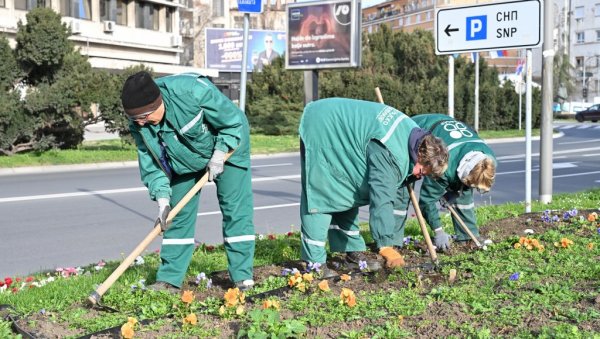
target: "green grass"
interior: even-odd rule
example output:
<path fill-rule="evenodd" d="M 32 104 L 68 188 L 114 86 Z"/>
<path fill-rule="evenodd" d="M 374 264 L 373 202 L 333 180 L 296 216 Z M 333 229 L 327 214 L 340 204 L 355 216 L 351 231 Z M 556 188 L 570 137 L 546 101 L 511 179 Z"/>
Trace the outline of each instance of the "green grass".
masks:
<path fill-rule="evenodd" d="M 44 152 L 33 152 L 11 156 L 0 156 L 0 168 L 10 168 L 30 166 L 55 165 L 84 164 L 106 162 L 137 161 L 137 154 L 134 145 L 123 143 L 119 140 L 105 140 L 101 141 L 86 141 L 76 149 L 72 150 L 52 150 Z M 297 152 L 299 149 L 299 137 L 296 135 L 270 136 L 253 134 L 250 137 L 252 154 L 269 154 L 285 152 Z M 508 130 L 506 131 L 481 131 L 480 135 L 483 139 L 521 137 L 525 136 L 525 130 Z M 539 135 L 539 129 L 531 131 L 533 135 Z"/>
<path fill-rule="evenodd" d="M 86 274 L 67 278 L 59 278 L 39 288 L 26 288 L 16 293 L 0 293 L 0 304 L 11 304 L 23 316 L 43 310 L 51 313 L 57 322 L 66 322 L 87 333 L 126 323 L 126 314 L 140 319 L 164 317 L 169 314 L 180 316 L 193 311 L 216 320 L 239 322 L 243 331 L 255 333 L 283 334 L 308 328 L 336 328 L 342 338 L 378 337 L 385 338 L 414 337 L 419 328 L 438 324 L 457 337 L 491 338 L 502 334 L 495 332 L 502 328 L 513 331 L 511 337 L 528 338 L 600 338 L 598 334 L 586 330 L 586 324 L 600 322 L 600 313 L 593 301 L 600 291 L 597 284 L 600 268 L 596 261 L 600 253 L 600 235 L 595 229 L 599 226 L 586 220 L 560 224 L 552 230 L 535 235 L 547 248 L 542 252 L 513 249 L 513 245 L 518 239 L 518 235 L 495 243 L 488 250 L 443 257 L 443 275 L 447 276 L 449 269 L 455 267 L 461 274 L 468 271 L 470 276 L 451 286 L 442 280 L 427 288 L 421 286 L 422 277 L 412 271 L 398 271 L 387 277 L 388 281 L 403 282 L 406 287 L 380 291 L 374 282 L 368 290 L 356 291 L 357 305 L 353 309 L 340 304 L 339 296 L 331 293 L 294 293 L 288 298 L 279 299 L 282 314 L 288 314 L 286 319 L 262 310 L 257 306 L 248 306 L 248 312 L 240 316 L 232 312 L 218 315 L 223 299 L 211 298 L 184 307 L 176 296 L 131 291 L 131 285 L 139 285 L 140 279 L 147 279 L 146 284 L 151 283 L 159 260 L 156 253 L 145 254 L 145 264 L 130 267 L 103 297 L 103 303 L 121 310 L 122 314 L 95 312 L 92 318 L 87 310 L 77 305 L 117 267 L 117 262 L 108 263 L 103 270 L 97 271 L 90 267 L 85 268 Z M 274 240 L 265 239 L 257 241 L 255 265 L 263 265 L 299 259 L 300 238 L 297 232 L 290 236 L 280 235 Z M 552 204 L 533 203 L 532 210 L 539 212 L 544 210 L 598 209 L 600 202 L 600 188 L 580 193 L 555 195 Z M 212 250 L 202 245 L 194 254 L 188 273 L 190 278 L 201 272 L 224 270 L 227 264 L 222 245 Z M 512 204 L 478 207 L 477 214 L 480 224 L 522 214 L 523 204 Z M 218 328 L 201 324 L 197 327 L 183 329 L 189 335 L 220 337 Z M 255 287 L 253 294 L 285 285 L 286 279 L 274 276 Z M 433 318 L 423 318 L 433 305 L 454 305 L 454 312 L 436 313 Z M 574 241 L 574 245 L 568 249 L 552 246 L 564 236 Z M 534 328 L 523 320 L 551 317 L 542 327 Z M 10 329 L 5 321 L 0 320 L 0 337 L 10 337 Z M 409 220 L 407 234 L 419 235 L 415 218 Z M 521 272 L 518 280 L 510 281 L 509 276 L 515 272 Z M 48 278 L 48 274 L 37 274 L 34 281 Z M 347 327 L 345 323 L 367 325 Z M 362 321 L 365 319 L 381 321 L 377 323 Z M 592 250 L 586 246 L 590 243 L 595 244 Z M 580 308 L 574 308 L 572 303 L 579 303 Z"/>
<path fill-rule="evenodd" d="M 134 145 L 123 143 L 119 140 L 103 140 L 101 141 L 86 141 L 76 149 L 70 150 L 51 150 L 43 152 L 33 152 L 11 156 L 0 156 L 0 168 L 9 168 L 29 166 L 56 165 L 81 164 L 108 162 L 137 161 L 137 156 L 136 149 Z M 276 136 L 252 135 L 250 136 L 252 154 L 264 154 L 299 151 L 299 136 Z"/>

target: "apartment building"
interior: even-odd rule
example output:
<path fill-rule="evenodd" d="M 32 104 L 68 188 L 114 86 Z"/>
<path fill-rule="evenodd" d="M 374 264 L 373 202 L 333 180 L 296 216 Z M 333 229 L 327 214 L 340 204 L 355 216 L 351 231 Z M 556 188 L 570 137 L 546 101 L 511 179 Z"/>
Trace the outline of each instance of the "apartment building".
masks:
<path fill-rule="evenodd" d="M 192 1 L 154 0 L 20 0 L 0 0 L 0 29 L 14 47 L 18 21 L 26 22 L 26 13 L 38 6 L 48 7 L 61 14 L 63 22 L 70 26 L 73 34 L 70 38 L 84 55 L 89 56 L 89 61 L 94 68 L 118 71 L 130 66 L 142 63 L 153 68 L 156 73 L 162 75 L 190 71 L 196 71 L 212 77 L 218 76 L 218 71 L 194 67 L 193 63 L 185 59 L 183 40 L 180 29 L 180 13 L 189 12 Z"/>
<path fill-rule="evenodd" d="M 600 101 L 600 0 L 563 0 L 570 3 L 570 7 L 568 11 L 566 32 L 569 32 L 569 49 L 570 61 L 575 70 L 576 90 L 571 99 L 592 102 L 596 96 Z M 584 87 L 587 92 L 587 97 L 584 97 Z"/>

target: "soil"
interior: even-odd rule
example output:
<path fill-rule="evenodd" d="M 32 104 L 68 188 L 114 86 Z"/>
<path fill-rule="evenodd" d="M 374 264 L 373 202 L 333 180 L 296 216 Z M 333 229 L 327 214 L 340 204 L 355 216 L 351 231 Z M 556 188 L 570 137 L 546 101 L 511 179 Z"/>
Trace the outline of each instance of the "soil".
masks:
<path fill-rule="evenodd" d="M 416 337 L 426 338 L 456 336 L 458 332 L 445 324 L 452 322 L 456 324 L 469 324 L 474 327 L 478 327 L 478 319 L 462 311 L 464 307 L 456 303 L 436 301 L 428 305 L 425 312 L 415 316 L 407 316 L 400 320 L 403 328 L 411 332 Z M 497 242 L 511 237 L 517 239 L 525 234 L 525 229 L 530 229 L 537 235 L 556 227 L 556 224 L 542 222 L 540 213 L 531 213 L 489 222 L 479 230 L 484 238 Z M 102 334 L 86 335 L 79 330 L 70 329 L 68 324 L 56 322 L 54 315 L 48 312 L 44 314 L 33 314 L 26 318 L 16 320 L 14 324 L 37 338 L 58 338 L 83 336 L 87 338 L 108 338 L 119 337 L 120 330 L 106 331 Z M 418 281 L 425 294 L 437 285 L 448 282 L 448 277 L 430 268 L 430 259 L 424 243 L 405 247 L 401 251 L 407 263 L 407 268 L 418 273 Z M 389 282 L 386 278 L 386 270 L 363 276 L 357 270 L 351 279 L 342 285 L 355 291 L 388 290 L 397 290 L 407 287 L 406 282 L 400 281 Z M 334 323 L 327 326 L 309 327 L 306 337 L 333 338 L 339 337 L 341 333 L 361 329 L 366 326 L 383 325 L 386 320 L 364 318 L 340 323 Z M 525 328 L 533 331 L 553 323 L 554 314 L 542 313 L 534 315 L 527 315 L 518 327 L 502 328 L 494 328 L 492 324 L 484 324 L 497 336 L 514 337 L 518 330 Z M 194 282 L 189 280 L 183 289 L 193 289 L 197 299 L 202 301 L 209 297 L 221 299 L 228 288 L 232 287 L 226 272 L 217 272 L 212 275 L 213 287 L 200 292 Z M 218 317 L 198 314 L 198 323 L 207 328 L 216 329 L 220 337 L 235 337 L 242 324 L 234 320 L 224 320 Z M 166 319 L 158 329 L 136 332 L 136 338 L 157 338 L 163 336 L 175 337 L 182 335 L 180 324 L 172 319 Z M 300 262 L 294 262 L 259 267 L 255 268 L 254 274 L 257 285 L 270 276 L 280 276 L 283 269 L 298 268 L 301 272 L 304 268 Z M 595 298 L 572 303 L 571 308 L 583 311 L 593 308 L 600 313 L 600 298 L 597 283 L 591 282 L 577 287 L 578 290 L 596 295 Z M 449 254 L 440 254 L 440 258 L 446 255 L 453 255 L 477 250 L 473 243 L 466 246 L 454 246 Z M 592 320 L 578 324 L 580 329 L 600 333 L 600 322 Z M 106 311 L 98 309 L 91 309 L 84 304 L 72 306 L 74 311 L 84 307 L 90 318 L 100 316 Z M 338 277 L 333 277 L 329 284 L 334 294 L 341 292 L 341 284 Z M 342 267 L 331 265 L 340 273 L 353 268 L 345 265 L 342 258 L 333 258 L 332 262 L 338 262 Z M 468 272 L 460 272 L 455 281 L 466 280 L 471 277 Z M 291 292 L 285 288 L 279 291 L 278 296 L 283 299 Z M 371 258 L 382 260 L 376 253 L 368 253 Z M 288 318 L 294 315 L 282 311 L 282 318 Z M 579 211 L 579 215 L 586 216 L 593 211 Z M 252 303 L 251 296 L 247 302 Z"/>

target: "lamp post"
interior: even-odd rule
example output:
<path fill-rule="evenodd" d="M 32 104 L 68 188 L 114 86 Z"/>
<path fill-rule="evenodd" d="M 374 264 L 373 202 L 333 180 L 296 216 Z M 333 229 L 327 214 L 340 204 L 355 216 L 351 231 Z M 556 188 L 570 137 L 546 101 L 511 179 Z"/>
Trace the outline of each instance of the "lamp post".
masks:
<path fill-rule="evenodd" d="M 586 90 L 587 86 L 586 79 L 586 62 L 592 59 L 596 59 L 600 57 L 600 55 L 596 55 L 592 56 L 584 57 L 583 68 L 582 87 L 582 92 L 587 92 Z M 588 95 L 584 96 L 583 97 L 583 102 L 586 102 L 587 96 Z M 598 67 L 598 62 L 596 62 L 596 70 Z M 590 95 L 587 93 L 586 93 L 586 94 Z"/>

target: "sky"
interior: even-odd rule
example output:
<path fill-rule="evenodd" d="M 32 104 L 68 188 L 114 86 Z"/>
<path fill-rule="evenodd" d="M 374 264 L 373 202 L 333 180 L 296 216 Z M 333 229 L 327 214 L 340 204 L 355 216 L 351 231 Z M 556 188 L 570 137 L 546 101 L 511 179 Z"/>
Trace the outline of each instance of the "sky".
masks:
<path fill-rule="evenodd" d="M 371 6 L 379 4 L 386 1 L 387 0 L 362 0 L 361 3 L 361 7 L 364 8 L 371 7 Z"/>

